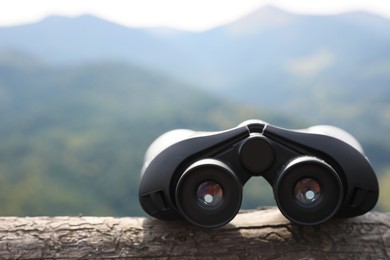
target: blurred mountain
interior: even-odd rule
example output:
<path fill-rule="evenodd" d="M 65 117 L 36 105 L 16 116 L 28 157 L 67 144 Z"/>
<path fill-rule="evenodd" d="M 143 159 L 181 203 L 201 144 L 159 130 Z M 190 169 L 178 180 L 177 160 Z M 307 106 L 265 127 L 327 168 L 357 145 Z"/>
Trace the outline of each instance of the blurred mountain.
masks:
<path fill-rule="evenodd" d="M 180 31 L 167 28 L 128 28 L 88 15 L 75 18 L 49 17 L 37 23 L 10 27 L 0 27 L 0 134 L 2 141 L 0 148 L 0 211 L 4 214 L 111 214 L 120 215 L 141 213 L 136 199 L 138 180 L 143 154 L 152 140 L 164 131 L 178 127 L 184 127 L 202 130 L 219 130 L 231 127 L 243 120 L 256 117 L 277 125 L 306 127 L 310 124 L 333 124 L 345 128 L 359 139 L 376 169 L 389 168 L 390 142 L 388 135 L 390 127 L 390 20 L 372 14 L 359 12 L 328 16 L 295 15 L 272 7 L 265 7 L 229 24 L 200 33 Z M 257 198 L 270 195 L 256 194 L 251 205 L 263 205 Z M 262 190 L 255 187 L 254 192 Z"/>
<path fill-rule="evenodd" d="M 11 49 L 29 53 L 54 64 L 75 64 L 103 60 L 111 60 L 127 62 L 169 75 L 185 82 L 191 82 L 194 87 L 201 87 L 222 97 L 236 100 L 275 111 L 316 124 L 321 123 L 335 124 L 345 128 L 363 140 L 377 138 L 376 143 L 383 143 L 382 136 L 390 130 L 390 118 L 389 114 L 390 92 L 390 20 L 369 13 L 357 12 L 323 16 L 295 15 L 269 6 L 256 11 L 229 24 L 200 33 L 179 31 L 167 28 L 128 28 L 91 16 L 81 16 L 76 18 L 56 17 L 49 17 L 40 22 L 32 24 L 0 28 L 0 49 L 7 50 Z"/>
<path fill-rule="evenodd" d="M 33 54 L 49 62 L 60 63 L 75 63 L 102 60 L 111 60 L 128 61 L 148 67 L 152 64 L 156 64 L 150 67 L 160 68 L 164 66 L 168 67 L 178 64 L 187 62 L 186 58 L 182 56 L 175 47 L 164 43 L 164 41 L 151 34 L 145 29 L 133 29 L 125 27 L 89 15 L 85 15 L 76 18 L 72 18 L 56 16 L 49 17 L 37 23 L 11 27 L 6 27 L 0 28 L 0 48 L 13 49 Z"/>
<path fill-rule="evenodd" d="M 130 61 L 135 64 L 165 72 L 212 89 L 229 90 L 245 89 L 252 92 L 258 89 L 282 93 L 289 87 L 284 85 L 284 78 L 308 80 L 319 77 L 331 80 L 348 79 L 357 72 L 373 66 L 382 70 L 390 55 L 389 40 L 390 20 L 367 13 L 348 13 L 330 16 L 316 16 L 296 15 L 268 6 L 252 13 L 232 23 L 200 33 L 187 32 L 163 28 L 128 28 L 88 15 L 72 18 L 53 16 L 36 23 L 10 27 L 0 27 L 0 48 L 10 48 L 31 53 L 48 61 L 62 63 L 91 61 L 105 59 Z M 271 93 L 272 101 L 276 98 L 275 93 Z M 244 99 L 249 97 L 244 94 L 240 94 Z"/>
<path fill-rule="evenodd" d="M 79 214 L 100 215 L 138 215 L 143 214 L 138 202 L 138 189 L 139 177 L 145 151 L 151 142 L 159 135 L 174 128 L 186 128 L 202 130 L 222 130 L 232 127 L 249 118 L 263 118 L 279 124 L 291 125 L 292 121 L 278 117 L 266 111 L 259 112 L 251 108 L 214 97 L 187 84 L 151 71 L 119 62 L 99 62 L 81 65 L 56 66 L 47 64 L 22 53 L 8 53 L 6 62 L 0 62 L 0 134 L 1 138 L 0 151 L 0 211 L 2 215 L 75 215 Z M 257 198 L 247 197 L 252 203 Z"/>
<path fill-rule="evenodd" d="M 128 28 L 88 15 L 75 18 L 57 17 L 49 17 L 37 23 L 18 26 L 0 28 L 0 48 L 17 50 L 33 54 L 47 61 L 57 63 L 75 63 L 102 60 L 118 60 L 125 61 L 168 74 L 222 95 L 285 112 L 301 113 L 310 110 L 312 114 L 326 115 L 330 104 L 335 103 L 335 92 L 341 103 L 354 101 L 374 95 L 383 97 L 382 93 L 390 83 L 390 20 L 369 13 L 359 12 L 322 16 L 296 15 L 268 6 L 252 13 L 232 23 L 200 33 L 179 31 L 165 28 Z"/>

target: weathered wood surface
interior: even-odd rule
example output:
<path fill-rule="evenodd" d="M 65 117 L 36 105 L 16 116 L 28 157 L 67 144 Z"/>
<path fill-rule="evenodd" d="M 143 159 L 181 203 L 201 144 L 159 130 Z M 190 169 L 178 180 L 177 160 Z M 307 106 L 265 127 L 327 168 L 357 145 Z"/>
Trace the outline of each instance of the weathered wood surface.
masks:
<path fill-rule="evenodd" d="M 136 217 L 117 218 L 109 217 L 33 217 L 29 218 L 7 217 L 0 217 L 0 259 L 39 259 L 48 258 L 52 259 L 99 258 L 190 258 L 213 259 L 217 258 L 226 259 L 268 259 L 272 258 L 293 259 L 317 259 L 321 258 L 342 259 L 390 259 L 390 213 L 373 212 L 357 218 L 332 220 L 325 224 L 313 227 L 303 227 L 292 224 L 284 218 L 276 208 L 266 209 L 240 213 L 231 223 L 221 228 L 210 230 L 198 228 L 184 222 L 167 222 L 151 219 Z"/>

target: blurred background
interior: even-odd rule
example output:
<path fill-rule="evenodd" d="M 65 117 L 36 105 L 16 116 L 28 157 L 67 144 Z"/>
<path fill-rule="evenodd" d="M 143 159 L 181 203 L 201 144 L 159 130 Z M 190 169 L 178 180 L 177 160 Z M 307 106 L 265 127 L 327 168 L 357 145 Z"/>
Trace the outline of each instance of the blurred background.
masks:
<path fill-rule="evenodd" d="M 282 0 L 272 1 L 173 1 L 88 1 L 28 1 L 16 0 L 1 4 L 0 13 L 0 215 L 34 216 L 39 215 L 103 215 L 126 216 L 144 215 L 138 203 L 138 182 L 144 154 L 149 144 L 163 132 L 176 128 L 217 131 L 233 127 L 246 120 L 254 117 L 285 128 L 304 128 L 317 124 L 331 124 L 346 129 L 360 141 L 380 180 L 381 192 L 377 210 L 390 211 L 390 169 L 390 4 L 385 1 L 292 1 Z M 275 204 L 271 188 L 260 178 L 253 178 L 245 189 L 243 208 L 253 208 Z"/>

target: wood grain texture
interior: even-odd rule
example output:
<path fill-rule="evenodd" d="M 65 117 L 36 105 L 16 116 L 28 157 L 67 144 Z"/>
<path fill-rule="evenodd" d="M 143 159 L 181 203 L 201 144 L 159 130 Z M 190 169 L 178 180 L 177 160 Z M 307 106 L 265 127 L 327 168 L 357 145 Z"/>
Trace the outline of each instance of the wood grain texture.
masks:
<path fill-rule="evenodd" d="M 291 259 L 317 259 L 321 258 L 344 259 L 385 259 L 390 258 L 390 213 L 372 212 L 360 217 L 349 219 L 336 219 L 322 225 L 311 227 L 292 224 L 282 216 L 277 207 L 239 213 L 231 223 L 221 228 L 209 230 L 195 227 L 185 222 L 166 222 L 153 219 L 134 217 L 115 218 L 107 217 L 0 217 L 0 259 L 60 259 L 133 258 L 159 258 L 168 259 L 172 258 L 229 259 L 268 259 L 272 258 Z"/>

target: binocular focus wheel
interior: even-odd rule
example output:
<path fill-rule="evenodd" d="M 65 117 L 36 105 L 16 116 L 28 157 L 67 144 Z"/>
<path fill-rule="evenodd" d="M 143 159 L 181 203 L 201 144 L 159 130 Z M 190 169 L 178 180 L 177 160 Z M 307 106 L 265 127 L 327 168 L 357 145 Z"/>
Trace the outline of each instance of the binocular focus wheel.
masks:
<path fill-rule="evenodd" d="M 239 153 L 240 157 L 240 161 L 244 168 L 254 175 L 259 175 L 266 170 L 271 166 L 275 159 L 275 153 L 274 148 L 271 144 L 265 137 L 257 136 L 251 136 L 244 141 L 240 147 L 240 151 Z"/>
<path fill-rule="evenodd" d="M 193 224 L 203 227 L 212 228 L 222 226 L 228 223 L 235 217 L 241 206 L 242 192 L 242 186 L 233 172 L 227 165 L 217 160 L 211 159 L 204 159 L 195 163 L 188 167 L 180 178 L 177 185 L 175 195 L 177 207 L 182 216 Z"/>
<path fill-rule="evenodd" d="M 306 225 L 315 225 L 320 224 L 328 220 L 336 214 L 341 205 L 343 197 L 343 187 L 341 179 L 333 168 L 323 161 L 314 157 L 300 157 L 290 162 L 280 173 L 274 187 L 275 198 L 279 208 L 285 217 L 296 223 Z"/>

